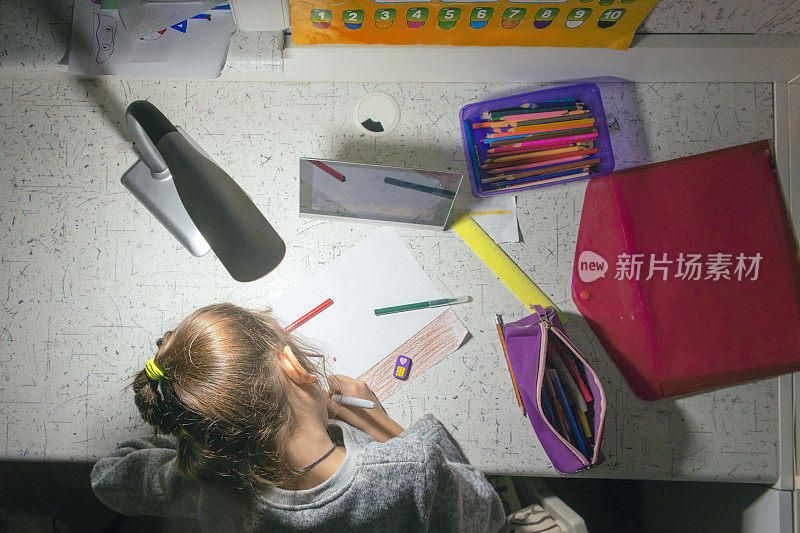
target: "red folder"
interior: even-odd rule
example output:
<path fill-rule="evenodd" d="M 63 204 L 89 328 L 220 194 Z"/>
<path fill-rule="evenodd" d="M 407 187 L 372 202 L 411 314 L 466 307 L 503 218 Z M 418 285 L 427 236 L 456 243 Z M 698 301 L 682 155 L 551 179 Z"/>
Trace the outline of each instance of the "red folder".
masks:
<path fill-rule="evenodd" d="M 624 170 L 591 181 L 587 188 L 578 237 L 572 281 L 572 299 L 636 394 L 644 400 L 654 400 L 800 370 L 800 263 L 797 246 L 767 140 L 686 158 Z"/>

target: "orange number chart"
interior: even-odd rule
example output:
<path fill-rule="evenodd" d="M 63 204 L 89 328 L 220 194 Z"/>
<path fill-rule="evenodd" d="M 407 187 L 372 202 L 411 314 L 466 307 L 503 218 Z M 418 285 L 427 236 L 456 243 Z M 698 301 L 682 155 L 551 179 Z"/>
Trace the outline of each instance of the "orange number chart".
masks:
<path fill-rule="evenodd" d="M 415 2 L 387 0 L 290 0 L 292 41 L 300 45 L 346 43 L 357 44 L 519 46 L 603 47 L 622 50 L 627 49 L 637 28 L 658 0 L 505 0 L 469 2 L 434 0 Z"/>

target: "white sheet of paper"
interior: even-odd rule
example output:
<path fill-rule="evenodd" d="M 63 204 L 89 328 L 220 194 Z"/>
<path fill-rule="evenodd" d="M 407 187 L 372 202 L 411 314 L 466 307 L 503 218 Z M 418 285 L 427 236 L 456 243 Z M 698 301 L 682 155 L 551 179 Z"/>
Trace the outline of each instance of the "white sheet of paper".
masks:
<path fill-rule="evenodd" d="M 373 309 L 441 298 L 440 294 L 394 229 L 382 226 L 365 239 L 327 265 L 319 272 L 281 297 L 273 303 L 273 312 L 288 325 L 330 297 L 334 304 L 294 330 L 326 350 L 329 372 L 358 377 L 418 332 L 447 309 L 440 308 L 404 312 L 376 317 Z"/>
<path fill-rule="evenodd" d="M 519 242 L 519 235 L 516 208 L 516 199 L 514 195 L 505 194 L 483 198 L 473 198 L 465 199 L 459 207 L 459 211 L 468 213 L 487 233 L 497 243 Z"/>
<path fill-rule="evenodd" d="M 225 63 L 230 42 L 233 21 L 230 9 L 215 9 L 207 12 L 208 17 L 193 18 L 148 35 L 141 39 L 133 37 L 122 24 L 117 10 L 103 10 L 91 0 L 75 0 L 73 7 L 73 27 L 68 70 L 70 74 L 85 75 L 107 75 L 136 76 L 152 78 L 195 78 L 210 79 L 218 77 Z"/>

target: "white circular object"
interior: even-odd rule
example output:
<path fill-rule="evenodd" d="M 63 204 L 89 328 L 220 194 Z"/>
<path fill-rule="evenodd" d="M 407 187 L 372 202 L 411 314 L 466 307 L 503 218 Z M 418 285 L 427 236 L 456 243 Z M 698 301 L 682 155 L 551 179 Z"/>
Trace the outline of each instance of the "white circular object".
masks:
<path fill-rule="evenodd" d="M 396 100 L 391 96 L 382 92 L 373 92 L 365 95 L 357 104 L 354 111 L 354 119 L 359 130 L 368 135 L 379 136 L 389 133 L 395 129 L 399 121 L 400 115 L 400 109 Z"/>

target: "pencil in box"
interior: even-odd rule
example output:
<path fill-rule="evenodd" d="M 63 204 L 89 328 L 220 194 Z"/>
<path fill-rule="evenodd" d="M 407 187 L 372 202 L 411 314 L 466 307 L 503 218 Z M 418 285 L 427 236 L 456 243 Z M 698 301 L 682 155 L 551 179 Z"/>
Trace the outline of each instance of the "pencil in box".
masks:
<path fill-rule="evenodd" d="M 576 145 L 557 149 L 552 152 L 548 151 L 525 153 L 517 157 L 506 159 L 502 159 L 494 161 L 490 161 L 481 165 L 481 169 L 491 172 L 492 170 L 506 167 L 557 159 L 581 154 L 587 150 L 591 150 L 594 148 Z M 539 155 L 542 153 L 546 155 Z"/>
<path fill-rule="evenodd" d="M 518 143 L 540 141 L 550 141 L 550 143 L 563 142 L 577 142 L 584 139 L 573 139 L 581 135 L 597 135 L 597 129 L 590 128 L 577 128 L 556 132 L 520 134 L 504 139 L 484 139 L 484 143 L 489 145 L 489 149 L 488 153 L 495 153 L 495 148 L 500 148 L 506 146 L 510 146 L 514 147 L 523 146 Z M 548 144 L 542 142 L 541 144 Z"/>
<path fill-rule="evenodd" d="M 588 156 L 597 153 L 596 149 L 579 150 L 573 153 L 569 153 L 541 158 L 536 158 L 530 161 L 522 161 L 515 164 L 501 163 L 507 165 L 487 170 L 489 174 L 502 174 L 507 172 L 534 168 L 550 164 L 562 163 L 580 160 Z"/>
<path fill-rule="evenodd" d="M 593 143 L 589 142 L 583 143 L 572 143 L 563 147 L 555 148 L 545 147 L 541 149 L 530 149 L 513 152 L 509 155 L 487 158 L 481 168 L 486 169 L 496 168 L 510 162 L 520 161 L 540 157 L 557 156 L 561 154 L 580 151 L 581 150 L 594 148 Z"/>
<path fill-rule="evenodd" d="M 487 157 L 484 164 L 489 164 L 517 160 L 521 158 L 535 157 L 539 157 L 542 152 L 567 148 L 573 148 L 580 147 L 580 149 L 586 149 L 595 148 L 593 140 L 573 142 L 561 140 L 557 140 L 551 143 L 517 148 L 500 152 L 488 153 L 491 151 L 487 149 Z M 552 152 L 556 154 L 563 152 Z"/>
<path fill-rule="evenodd" d="M 567 146 L 574 143 L 588 141 L 592 141 L 598 137 L 596 132 L 591 134 L 575 135 L 566 138 L 548 139 L 544 139 L 533 141 L 523 141 L 498 147 L 490 148 L 487 153 L 493 155 L 510 155 L 509 152 L 518 152 L 522 149 L 530 149 L 542 147 L 546 147 L 550 148 Z"/>
<path fill-rule="evenodd" d="M 592 402 L 593 398 L 589 389 L 582 377 L 575 364 L 575 363 L 570 356 L 564 358 L 568 368 L 573 377 L 576 381 L 582 394 L 582 395 L 587 403 Z"/>
<path fill-rule="evenodd" d="M 565 130 L 575 129 L 585 127 L 592 127 L 594 124 L 594 119 L 584 119 L 580 120 L 574 120 L 556 123 L 542 124 L 532 126 L 518 127 L 511 128 L 505 132 L 500 132 L 490 133 L 486 135 L 486 139 L 501 139 L 506 137 L 517 136 L 521 134 L 526 134 L 549 133 Z"/>
<path fill-rule="evenodd" d="M 513 125 L 519 125 L 524 122 L 554 118 L 560 118 L 565 119 L 564 117 L 576 116 L 588 113 L 586 109 L 578 109 L 574 110 L 569 110 L 547 111 L 521 113 L 517 115 L 509 115 L 493 120 L 476 123 L 472 125 L 473 129 L 493 128 L 502 127 Z"/>
<path fill-rule="evenodd" d="M 589 167 L 600 162 L 598 158 L 591 158 L 568 163 L 563 163 L 526 171 L 501 174 L 482 179 L 483 183 L 501 180 L 512 180 L 543 175 L 563 171 L 570 170 L 578 168 Z"/>
<path fill-rule="evenodd" d="M 577 381 L 568 369 L 567 360 L 572 362 L 571 355 L 561 350 L 553 343 L 548 343 L 547 361 L 554 367 L 565 390 L 570 404 L 576 411 L 576 416 L 582 427 L 584 436 L 588 439 L 592 437 L 591 429 L 588 420 L 587 415 L 590 409 L 582 394 Z"/>
<path fill-rule="evenodd" d="M 461 111 L 463 142 L 468 159 L 470 179 L 474 193 L 478 196 L 490 196 L 508 190 L 509 192 L 607 173 L 613 170 L 613 158 L 598 88 L 593 83 L 576 84 L 466 105 Z"/>
<path fill-rule="evenodd" d="M 584 177 L 591 175 L 588 170 L 572 174 L 569 173 L 570 171 L 552 178 L 534 178 L 526 180 L 520 180 L 520 183 L 512 185 L 508 185 L 501 183 L 494 187 L 487 187 L 486 191 L 501 190 L 509 190 L 520 189 L 528 187 L 535 182 L 537 184 L 545 184 L 556 183 Z"/>
<path fill-rule="evenodd" d="M 489 145 L 489 149 L 498 148 L 505 146 L 512 146 L 517 147 L 520 143 L 538 141 L 550 141 L 551 143 L 564 142 L 572 143 L 577 142 L 569 139 L 578 135 L 593 135 L 598 132 L 593 128 L 569 128 L 571 129 L 540 133 L 516 133 L 502 138 L 484 139 L 484 143 Z M 487 151 L 487 155 L 494 152 Z"/>
<path fill-rule="evenodd" d="M 578 174 L 589 172 L 589 167 L 581 167 L 583 168 L 562 170 L 557 172 L 512 180 L 496 180 L 481 184 L 494 191 L 494 189 L 514 186 L 519 185 L 529 185 L 534 182 L 541 183 L 556 183 L 554 182 L 574 178 Z"/>
<path fill-rule="evenodd" d="M 572 440 L 568 428 L 568 424 L 563 406 L 559 400 L 550 374 L 545 368 L 543 394 L 546 393 L 549 397 L 549 402 L 553 410 L 555 422 L 554 426 L 557 432 L 561 434 L 565 438 L 571 442 Z"/>
<path fill-rule="evenodd" d="M 521 107 L 504 110 L 486 112 L 480 117 L 484 120 L 496 120 L 504 117 L 522 113 L 533 108 L 528 107 L 528 108 Z M 583 105 L 578 103 L 563 102 L 545 106 L 541 104 L 537 104 L 535 108 L 544 111 L 571 111 L 583 109 Z"/>
<path fill-rule="evenodd" d="M 553 165 L 557 165 L 580 161 L 586 158 L 588 156 L 574 155 L 572 156 L 525 164 L 495 169 L 488 171 L 490 175 L 488 178 L 484 178 L 484 181 L 488 182 L 493 178 L 499 176 L 503 176 L 508 180 L 510 176 L 514 176 L 516 172 L 521 172 L 539 168 L 549 167 L 554 168 Z"/>
<path fill-rule="evenodd" d="M 536 118 L 516 120 L 506 123 L 499 123 L 500 125 L 493 125 L 492 129 L 496 131 L 501 131 L 506 127 L 511 128 L 511 131 L 518 127 L 524 127 L 545 124 L 556 124 L 562 122 L 592 118 L 592 114 L 587 111 L 580 112 L 569 112 L 566 114 L 549 118 Z"/>
<path fill-rule="evenodd" d="M 584 456 L 588 455 L 586 447 L 577 422 L 573 414 L 561 383 L 555 369 L 549 368 L 546 370 L 550 375 L 551 380 L 555 389 L 560 404 L 562 405 L 566 415 L 569 429 L 574 443 L 579 450 Z"/>

